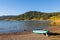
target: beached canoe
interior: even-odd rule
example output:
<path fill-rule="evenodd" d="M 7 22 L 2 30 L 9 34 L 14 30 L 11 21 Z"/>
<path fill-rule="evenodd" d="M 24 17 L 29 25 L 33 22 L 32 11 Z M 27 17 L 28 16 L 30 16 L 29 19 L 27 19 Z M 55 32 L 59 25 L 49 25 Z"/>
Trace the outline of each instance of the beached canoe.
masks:
<path fill-rule="evenodd" d="M 49 32 L 49 30 L 33 30 L 33 33 L 42 34 L 44 34 L 45 32 L 45 34 Z"/>
<path fill-rule="evenodd" d="M 48 36 L 48 34 L 49 30 L 33 30 L 33 33 L 40 34 L 44 35 L 44 33 L 47 38 Z"/>

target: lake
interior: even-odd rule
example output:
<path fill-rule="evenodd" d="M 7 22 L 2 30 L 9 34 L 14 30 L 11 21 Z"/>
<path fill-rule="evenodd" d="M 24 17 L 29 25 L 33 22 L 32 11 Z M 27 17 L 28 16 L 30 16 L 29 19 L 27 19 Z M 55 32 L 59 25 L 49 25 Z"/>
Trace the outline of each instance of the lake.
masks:
<path fill-rule="evenodd" d="M 49 28 L 50 27 L 49 23 L 51 22 L 47 20 L 45 21 L 0 21 L 0 35 L 1 33 L 5 33 L 16 32 L 22 32 L 26 30 L 29 31 L 27 30 L 39 29 Z"/>

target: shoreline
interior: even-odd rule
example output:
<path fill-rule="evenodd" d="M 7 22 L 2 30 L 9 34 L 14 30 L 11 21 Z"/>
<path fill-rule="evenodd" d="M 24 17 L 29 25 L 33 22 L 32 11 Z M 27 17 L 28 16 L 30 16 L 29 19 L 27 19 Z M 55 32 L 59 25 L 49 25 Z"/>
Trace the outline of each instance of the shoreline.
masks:
<path fill-rule="evenodd" d="M 41 34 L 35 34 L 31 31 L 18 32 L 13 33 L 3 34 L 1 35 L 0 33 L 0 40 L 44 40 L 42 39 L 51 40 L 60 40 L 60 27 L 58 26 L 54 26 L 46 29 L 49 30 L 54 33 L 58 33 L 58 35 L 52 34 L 54 35 L 50 35 L 49 37 L 42 36 Z M 44 28 L 44 30 L 45 30 L 45 29 Z"/>

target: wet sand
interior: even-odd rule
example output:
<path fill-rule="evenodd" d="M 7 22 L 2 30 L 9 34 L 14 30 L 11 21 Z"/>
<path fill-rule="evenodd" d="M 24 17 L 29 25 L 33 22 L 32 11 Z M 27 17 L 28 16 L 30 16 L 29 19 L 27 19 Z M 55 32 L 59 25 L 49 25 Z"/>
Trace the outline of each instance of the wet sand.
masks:
<path fill-rule="evenodd" d="M 60 40 L 60 27 L 55 26 L 57 27 L 54 26 L 50 28 L 47 29 L 49 30 L 54 33 L 49 35 L 51 36 L 45 37 L 47 36 L 43 36 L 40 34 L 35 34 L 31 31 L 20 32 L 16 33 L 18 32 L 14 33 L 2 34 L 0 34 L 0 40 Z"/>

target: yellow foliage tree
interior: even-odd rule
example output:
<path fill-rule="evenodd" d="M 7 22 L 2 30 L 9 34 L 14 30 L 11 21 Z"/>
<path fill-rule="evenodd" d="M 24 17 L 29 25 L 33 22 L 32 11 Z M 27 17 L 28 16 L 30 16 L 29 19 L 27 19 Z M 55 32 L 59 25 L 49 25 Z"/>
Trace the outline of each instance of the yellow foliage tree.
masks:
<path fill-rule="evenodd" d="M 53 24 L 60 25 L 60 16 L 54 16 L 50 17 L 51 22 L 52 20 L 51 24 Z"/>

